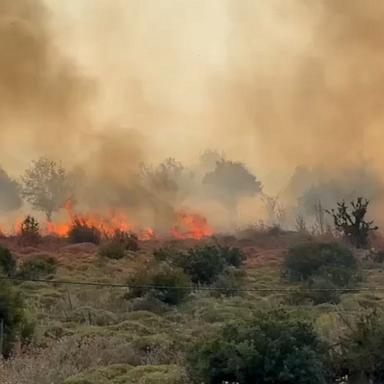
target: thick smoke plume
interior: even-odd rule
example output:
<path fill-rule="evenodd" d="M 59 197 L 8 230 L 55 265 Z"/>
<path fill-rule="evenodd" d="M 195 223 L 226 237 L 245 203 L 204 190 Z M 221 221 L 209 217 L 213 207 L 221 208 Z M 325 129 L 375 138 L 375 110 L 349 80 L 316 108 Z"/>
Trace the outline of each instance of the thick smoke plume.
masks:
<path fill-rule="evenodd" d="M 79 187 L 77 194 L 78 204 L 90 207 L 122 207 L 136 211 L 137 217 L 147 218 L 146 206 L 158 212 L 155 216 L 167 216 L 178 205 L 192 204 L 208 212 L 219 212 L 203 192 L 174 200 L 173 195 L 159 196 L 140 182 L 140 164 L 159 164 L 164 158 L 173 157 L 195 170 L 198 180 L 203 177 L 193 165 L 199 153 L 210 147 L 225 153 L 230 160 L 244 162 L 263 184 L 265 193 L 279 194 L 287 205 L 302 208 L 311 203 L 311 194 L 329 201 L 347 193 L 348 186 L 354 189 L 361 185 L 356 180 L 363 170 L 369 177 L 361 193 L 369 193 L 379 210 L 381 206 L 382 174 L 383 111 L 380 104 L 384 94 L 383 54 L 380 49 L 384 28 L 381 18 L 384 8 L 382 2 L 353 0 L 344 3 L 328 0 L 306 2 L 235 0 L 156 1 L 150 0 L 83 0 L 75 2 L 32 0 L 1 0 L 0 6 L 0 165 L 14 176 L 21 173 L 31 159 L 44 155 L 59 161 L 70 170 Z M 253 220 L 261 215 L 256 198 L 240 203 L 240 219 Z M 293 180 L 289 181 L 297 166 L 306 166 L 310 175 L 296 173 Z M 178 187 L 183 191 L 189 188 L 189 181 Z"/>

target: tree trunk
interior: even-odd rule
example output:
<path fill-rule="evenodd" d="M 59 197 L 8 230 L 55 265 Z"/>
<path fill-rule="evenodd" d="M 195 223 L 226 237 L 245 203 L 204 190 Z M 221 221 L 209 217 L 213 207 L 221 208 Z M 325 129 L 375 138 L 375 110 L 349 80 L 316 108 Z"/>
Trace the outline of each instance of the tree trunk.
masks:
<path fill-rule="evenodd" d="M 349 384 L 370 384 L 370 381 L 367 376 L 364 372 L 358 372 L 351 374 L 348 381 Z"/>

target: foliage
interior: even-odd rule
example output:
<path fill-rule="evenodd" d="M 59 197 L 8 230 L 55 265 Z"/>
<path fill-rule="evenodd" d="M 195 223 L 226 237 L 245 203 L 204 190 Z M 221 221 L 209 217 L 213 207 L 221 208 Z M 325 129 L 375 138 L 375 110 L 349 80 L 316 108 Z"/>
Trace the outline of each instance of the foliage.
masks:
<path fill-rule="evenodd" d="M 75 217 L 68 233 L 68 238 L 71 243 L 83 243 L 87 242 L 96 244 L 100 244 L 101 233 L 99 229 L 94 226 L 89 224 L 84 220 L 78 217 Z"/>
<path fill-rule="evenodd" d="M 17 339 L 21 339 L 23 341 L 27 341 L 32 336 L 33 328 L 32 323 L 30 323 L 26 314 L 24 302 L 20 292 L 11 286 L 10 283 L 4 280 L 0 280 L 0 319 L 3 319 L 4 323 L 4 333 L 5 337 L 4 348 L 5 357 L 9 355 Z"/>
<path fill-rule="evenodd" d="M 327 383 L 326 354 L 325 347 L 318 338 L 311 324 L 295 318 L 287 312 L 281 311 L 275 311 L 264 313 L 259 313 L 253 320 L 246 323 L 237 323 L 225 326 L 218 334 L 210 338 L 205 337 L 194 345 L 188 354 L 186 362 L 189 374 L 195 383 L 218 384 L 224 383 L 261 384 L 265 383 L 304 384 L 323 384 Z"/>
<path fill-rule="evenodd" d="M 36 209 L 42 211 L 46 214 L 48 222 L 52 220 L 52 214 L 62 208 L 71 195 L 72 189 L 70 182 L 65 169 L 60 166 L 56 162 L 44 157 L 43 157 L 31 163 L 32 165 L 25 172 L 22 178 L 22 196 Z"/>
<path fill-rule="evenodd" d="M 213 296 L 239 296 L 243 293 L 241 291 L 244 287 L 244 279 L 245 273 L 243 270 L 233 267 L 227 267 L 218 277 L 214 285 L 217 290 L 212 292 Z"/>
<path fill-rule="evenodd" d="M 128 282 L 131 286 L 129 294 L 130 297 L 139 297 L 149 294 L 153 297 L 167 304 L 176 305 L 183 301 L 190 292 L 191 282 L 189 278 L 181 269 L 172 267 L 166 264 L 159 265 L 160 266 L 148 269 L 149 268 L 143 268 L 139 270 L 130 278 Z"/>
<path fill-rule="evenodd" d="M 21 224 L 19 234 L 19 242 L 23 245 L 34 245 L 40 242 L 41 238 L 40 233 L 40 228 L 39 223 L 35 218 L 31 216 L 27 216 L 23 222 Z"/>
<path fill-rule="evenodd" d="M 261 182 L 257 180 L 255 176 L 249 172 L 243 164 L 239 162 L 234 162 L 223 159 L 215 163 L 217 164 L 214 170 L 206 174 L 202 182 L 207 186 L 208 186 L 212 194 L 218 199 L 230 210 L 235 211 L 238 200 L 243 197 L 253 196 L 261 192 L 262 188 Z"/>
<path fill-rule="evenodd" d="M 285 257 L 283 264 L 283 273 L 290 281 L 307 281 L 315 276 L 324 275 L 329 277 L 340 285 L 347 285 L 351 275 L 355 273 L 357 268 L 357 263 L 351 251 L 347 248 L 337 243 L 309 243 L 298 245 L 290 248 Z"/>
<path fill-rule="evenodd" d="M 139 250 L 138 239 L 137 235 L 133 233 L 128 232 L 117 229 L 114 233 L 111 240 L 116 243 L 119 243 L 123 248 L 124 249 L 128 251 L 133 251 L 135 252 Z"/>
<path fill-rule="evenodd" d="M 123 244 L 119 242 L 111 240 L 110 240 L 101 245 L 99 249 L 99 255 L 106 258 L 118 260 L 118 259 L 122 259 L 125 255 L 125 248 Z"/>
<path fill-rule="evenodd" d="M 31 256 L 22 264 L 18 273 L 18 276 L 24 279 L 37 279 L 49 277 L 51 275 L 55 274 L 57 265 L 56 259 L 48 255 L 41 254 L 43 255 L 37 255 Z"/>
<path fill-rule="evenodd" d="M 333 209 L 327 212 L 332 216 L 336 230 L 344 235 L 352 244 L 358 248 L 366 248 L 368 245 L 368 236 L 370 231 L 375 231 L 379 228 L 373 224 L 373 221 L 366 221 L 365 217 L 366 217 L 369 201 L 359 196 L 355 201 L 351 201 L 351 205 L 350 209 L 344 201 L 337 203 L 337 210 Z"/>
<path fill-rule="evenodd" d="M 10 251 L 10 250 L 2 246 L 0 246 L 0 268 L 5 275 L 9 277 L 15 276 L 14 275 L 16 271 L 16 260 L 15 258 Z"/>
<path fill-rule="evenodd" d="M 384 363 L 382 357 L 382 353 L 384 346 L 384 315 L 376 310 L 371 310 L 361 315 L 355 323 L 342 317 L 347 330 L 346 334 L 340 340 L 341 343 L 338 358 L 338 365 L 339 375 L 347 375 L 351 378 L 351 382 L 355 381 L 361 383 L 369 383 L 376 384 L 383 383 L 384 379 Z"/>
<path fill-rule="evenodd" d="M 5 171 L 0 167 L 0 211 L 10 211 L 18 209 L 21 206 L 22 202 L 19 191 L 19 186 L 17 182 L 11 179 Z"/>

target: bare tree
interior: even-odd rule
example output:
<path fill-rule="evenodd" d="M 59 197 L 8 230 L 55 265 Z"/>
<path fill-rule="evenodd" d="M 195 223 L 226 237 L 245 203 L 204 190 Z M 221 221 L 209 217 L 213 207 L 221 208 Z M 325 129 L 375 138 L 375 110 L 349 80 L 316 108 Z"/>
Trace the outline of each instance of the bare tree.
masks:
<path fill-rule="evenodd" d="M 333 217 L 336 230 L 343 234 L 352 244 L 358 248 L 366 248 L 368 244 L 368 236 L 370 231 L 375 231 L 379 228 L 373 224 L 373 221 L 366 221 L 365 217 L 368 209 L 369 201 L 359 196 L 355 201 L 351 201 L 349 208 L 344 201 L 336 203 L 338 208 L 326 211 Z"/>
<path fill-rule="evenodd" d="M 22 177 L 22 196 L 36 209 L 45 213 L 48 221 L 51 221 L 53 213 L 57 211 L 64 206 L 65 202 L 71 197 L 72 187 L 65 169 L 63 168 L 55 162 L 45 157 L 44 157 L 32 162 L 31 166 L 27 169 Z"/>

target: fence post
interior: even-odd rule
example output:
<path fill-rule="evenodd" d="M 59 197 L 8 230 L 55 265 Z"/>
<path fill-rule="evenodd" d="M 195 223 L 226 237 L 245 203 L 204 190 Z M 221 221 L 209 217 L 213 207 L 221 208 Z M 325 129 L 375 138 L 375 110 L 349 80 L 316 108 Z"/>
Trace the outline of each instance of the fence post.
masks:
<path fill-rule="evenodd" d="M 4 348 L 4 318 L 0 319 L 0 356 L 3 356 Z"/>

